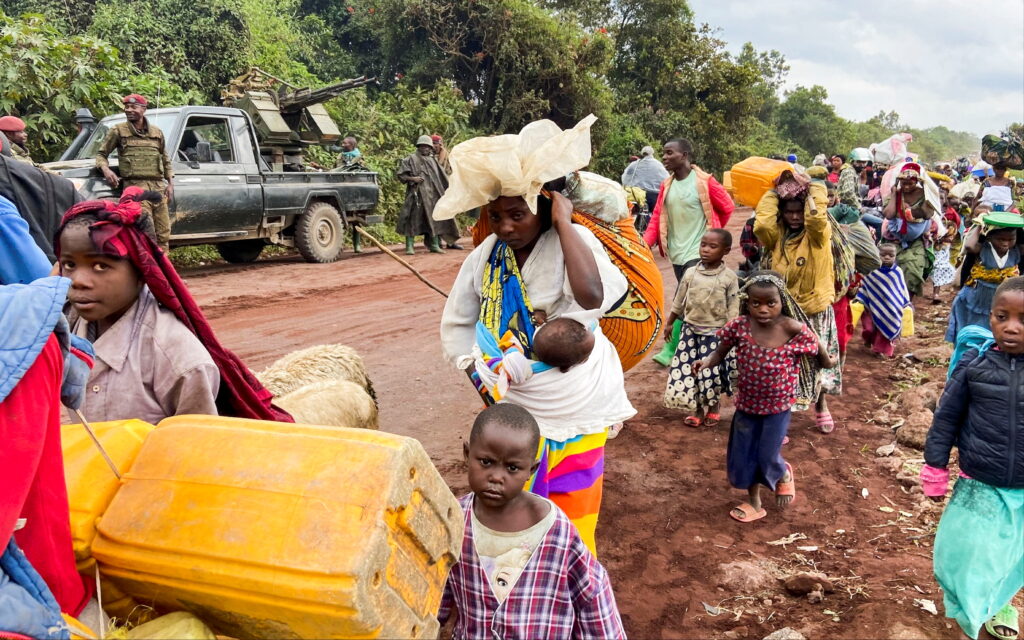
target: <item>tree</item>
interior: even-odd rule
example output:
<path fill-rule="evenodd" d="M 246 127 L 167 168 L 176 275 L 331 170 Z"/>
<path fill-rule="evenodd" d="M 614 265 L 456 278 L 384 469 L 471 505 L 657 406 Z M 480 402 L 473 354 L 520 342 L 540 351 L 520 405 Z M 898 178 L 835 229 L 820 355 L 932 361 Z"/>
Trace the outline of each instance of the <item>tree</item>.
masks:
<path fill-rule="evenodd" d="M 119 104 L 120 98 L 130 86 L 152 89 L 160 85 L 164 90 L 165 104 L 177 104 L 191 97 L 161 72 L 142 73 L 129 62 L 122 59 L 117 50 L 108 43 L 88 35 L 66 36 L 41 15 L 31 15 L 15 20 L 0 12 L 0 61 L 0 113 L 17 115 L 25 121 L 30 134 L 30 145 L 36 157 L 53 158 L 64 149 L 76 132 L 73 114 L 78 107 L 86 107 L 103 116 Z"/>
<path fill-rule="evenodd" d="M 810 153 L 847 153 L 846 147 L 848 122 L 836 114 L 835 108 L 826 102 L 828 95 L 824 87 L 816 85 L 810 88 L 799 86 L 786 94 L 785 100 L 778 108 L 778 122 L 782 133 L 798 145 Z"/>

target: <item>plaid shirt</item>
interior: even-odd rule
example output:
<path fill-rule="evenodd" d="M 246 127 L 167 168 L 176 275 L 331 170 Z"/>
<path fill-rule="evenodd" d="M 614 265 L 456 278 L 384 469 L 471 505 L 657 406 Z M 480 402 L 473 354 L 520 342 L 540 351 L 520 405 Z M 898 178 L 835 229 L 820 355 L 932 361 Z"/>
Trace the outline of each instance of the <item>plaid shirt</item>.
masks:
<path fill-rule="evenodd" d="M 465 515 L 465 530 L 461 559 L 453 568 L 448 578 L 438 616 L 442 626 L 453 612 L 456 618 L 452 639 L 511 640 L 608 638 L 625 639 L 625 634 L 607 573 L 584 545 L 575 528 L 561 510 L 557 510 L 554 523 L 524 569 L 505 601 L 500 604 L 493 593 L 486 575 L 479 562 L 472 536 L 471 512 L 474 497 L 472 493 L 460 499 Z"/>

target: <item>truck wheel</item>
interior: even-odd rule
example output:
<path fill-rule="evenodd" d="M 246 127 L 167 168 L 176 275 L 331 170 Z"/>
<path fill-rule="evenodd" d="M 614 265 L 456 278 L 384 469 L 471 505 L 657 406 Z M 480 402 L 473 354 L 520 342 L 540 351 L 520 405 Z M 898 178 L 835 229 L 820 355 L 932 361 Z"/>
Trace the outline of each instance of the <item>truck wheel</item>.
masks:
<path fill-rule="evenodd" d="M 263 239 L 249 239 L 236 241 L 219 243 L 215 245 L 219 253 L 224 260 L 230 263 L 249 263 L 254 261 L 258 258 L 266 244 Z"/>
<path fill-rule="evenodd" d="M 344 239 L 344 227 L 338 210 L 328 203 L 315 202 L 299 218 L 295 226 L 294 243 L 306 262 L 329 263 L 337 260 L 341 255 Z"/>

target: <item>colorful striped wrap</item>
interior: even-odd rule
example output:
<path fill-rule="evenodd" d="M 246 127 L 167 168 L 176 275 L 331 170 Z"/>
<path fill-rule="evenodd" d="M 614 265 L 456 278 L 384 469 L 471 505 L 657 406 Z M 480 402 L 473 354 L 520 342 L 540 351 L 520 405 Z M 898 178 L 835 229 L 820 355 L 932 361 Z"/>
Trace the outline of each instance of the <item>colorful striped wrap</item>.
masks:
<path fill-rule="evenodd" d="M 645 354 L 654 346 L 661 332 L 664 294 L 662 277 L 651 250 L 642 240 L 630 217 L 611 224 L 581 211 L 573 211 L 573 222 L 589 229 L 603 245 L 611 261 L 626 277 L 628 284 L 626 296 L 620 303 L 606 313 L 600 322 L 602 331 L 616 348 L 624 371 L 628 371 L 642 360 Z M 485 206 L 473 230 L 473 242 L 476 247 L 492 233 Z"/>
<path fill-rule="evenodd" d="M 891 342 L 900 336 L 903 323 L 903 311 L 910 303 L 909 294 L 902 270 L 897 266 L 887 268 L 883 266 L 866 276 L 857 297 L 871 313 L 872 321 L 877 329 Z"/>
<path fill-rule="evenodd" d="M 595 535 L 603 489 L 604 459 L 607 430 L 598 433 L 580 435 L 565 441 L 556 441 L 542 437 L 538 451 L 539 467 L 528 483 L 527 489 L 533 493 L 548 498 L 561 508 L 577 528 L 582 539 L 590 551 L 597 557 Z"/>

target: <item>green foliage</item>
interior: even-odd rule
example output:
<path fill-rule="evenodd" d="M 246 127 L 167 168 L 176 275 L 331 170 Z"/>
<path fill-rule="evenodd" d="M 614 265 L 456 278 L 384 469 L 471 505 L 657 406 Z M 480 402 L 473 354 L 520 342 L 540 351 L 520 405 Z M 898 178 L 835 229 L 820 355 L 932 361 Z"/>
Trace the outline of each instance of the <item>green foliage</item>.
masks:
<path fill-rule="evenodd" d="M 65 36 L 42 15 L 27 15 L 17 20 L 0 13 L 0 61 L 0 113 L 16 114 L 25 121 L 30 135 L 29 147 L 35 158 L 46 159 L 57 157 L 77 131 L 72 117 L 77 108 L 86 107 L 103 116 L 117 107 L 123 94 L 141 88 L 154 97 L 161 89 L 168 101 L 184 101 L 194 98 L 171 81 L 164 70 L 142 73 L 121 57 L 117 49 L 102 40 L 89 35 Z"/>
<path fill-rule="evenodd" d="M 381 175 L 381 197 L 378 212 L 384 215 L 390 224 L 394 221 L 405 195 L 405 186 L 394 178 L 401 160 L 415 151 L 415 141 L 420 135 L 436 133 L 444 137 L 449 147 L 478 133 L 468 125 L 473 107 L 451 83 L 438 83 L 432 90 L 425 90 L 403 82 L 394 86 L 391 92 L 379 94 L 374 99 L 365 88 L 347 92 L 327 103 L 328 110 L 345 135 L 356 136 L 366 165 Z"/>
<path fill-rule="evenodd" d="M 777 114 L 780 132 L 802 148 L 815 153 L 822 152 L 828 155 L 839 153 L 845 154 L 850 150 L 846 148 L 848 122 L 836 114 L 834 107 L 826 101 L 828 96 L 826 88 L 816 85 L 810 88 L 799 86 L 786 94 L 786 98 L 779 107 Z"/>
<path fill-rule="evenodd" d="M 165 69 L 183 88 L 199 91 L 210 99 L 219 97 L 218 87 L 237 74 L 247 64 L 247 52 L 250 45 L 242 0 L 210 0 L 204 3 L 186 0 L 100 0 L 96 5 L 89 32 L 111 43 L 141 69 Z"/>

